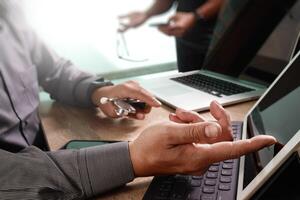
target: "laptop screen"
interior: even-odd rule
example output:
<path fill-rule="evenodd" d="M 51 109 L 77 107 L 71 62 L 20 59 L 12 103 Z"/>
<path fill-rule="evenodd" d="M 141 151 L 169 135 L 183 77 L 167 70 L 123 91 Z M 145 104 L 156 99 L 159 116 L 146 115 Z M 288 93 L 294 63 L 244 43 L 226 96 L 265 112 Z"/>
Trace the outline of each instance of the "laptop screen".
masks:
<path fill-rule="evenodd" d="M 300 128 L 299 118 L 300 108 L 299 104 L 300 96 L 300 80 L 299 76 L 300 72 L 300 55 L 299 53 L 294 61 L 258 104 L 253 111 L 249 114 L 247 119 L 248 137 L 252 137 L 256 135 L 265 134 L 272 135 L 277 138 L 278 142 L 277 144 L 259 151 L 246 157 L 245 164 L 244 189 L 255 177 L 270 161 L 280 150 L 296 133 Z"/>
<path fill-rule="evenodd" d="M 256 67 L 256 64 L 264 65 L 259 68 L 271 68 L 271 72 L 276 71 L 274 72 L 277 76 L 289 60 L 291 50 L 297 34 L 293 35 L 297 28 L 294 24 L 298 22 L 294 18 L 290 18 L 294 6 L 295 0 L 290 0 L 286 1 L 278 0 L 263 1 L 259 0 L 249 0 L 242 3 L 239 1 L 227 1 L 222 11 L 219 16 L 212 40 L 204 63 L 203 68 L 210 71 L 237 77 L 245 70 L 253 58 L 257 56 L 252 66 Z M 277 68 L 274 70 L 274 62 L 276 61 Z M 258 50 L 263 46 L 265 47 L 260 51 Z M 270 59 L 257 59 L 262 57 Z M 273 52 L 279 50 L 279 52 Z"/>
<path fill-rule="evenodd" d="M 268 38 L 252 60 L 243 73 L 249 76 L 254 77 L 258 79 L 268 83 L 272 83 L 273 81 L 291 59 L 294 55 L 295 51 L 295 47 L 297 43 L 299 38 L 300 26 L 300 1 L 297 1 L 295 4 L 285 16 L 277 26 L 272 33 Z"/>

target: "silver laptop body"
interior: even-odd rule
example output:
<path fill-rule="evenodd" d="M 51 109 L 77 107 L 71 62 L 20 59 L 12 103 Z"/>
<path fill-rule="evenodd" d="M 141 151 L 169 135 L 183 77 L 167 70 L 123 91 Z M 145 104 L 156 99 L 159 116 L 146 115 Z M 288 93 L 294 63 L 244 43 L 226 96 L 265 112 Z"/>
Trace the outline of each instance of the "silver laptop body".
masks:
<path fill-rule="evenodd" d="M 262 94 L 266 88 L 265 86 L 258 84 L 253 82 L 245 81 L 225 75 L 220 74 L 206 70 L 201 70 L 199 71 L 194 71 L 186 73 L 181 73 L 171 76 L 150 79 L 141 82 L 142 86 L 148 90 L 164 103 L 172 107 L 177 108 L 182 108 L 187 110 L 200 111 L 208 109 L 209 105 L 212 100 L 217 100 L 220 104 L 224 105 L 228 105 L 249 100 L 258 98 Z M 182 83 L 172 80 L 172 78 L 194 75 L 195 74 L 199 74 L 215 78 L 221 80 L 225 81 L 244 87 L 251 89 L 251 91 L 241 93 L 227 96 L 228 95 L 220 94 L 216 91 L 207 92 L 199 90 Z"/>

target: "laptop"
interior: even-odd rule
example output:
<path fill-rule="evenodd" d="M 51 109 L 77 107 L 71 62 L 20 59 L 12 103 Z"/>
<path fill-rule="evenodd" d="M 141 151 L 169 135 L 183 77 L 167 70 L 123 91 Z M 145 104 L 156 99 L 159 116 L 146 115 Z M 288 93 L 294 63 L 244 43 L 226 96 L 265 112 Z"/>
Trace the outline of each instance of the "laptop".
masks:
<path fill-rule="evenodd" d="M 300 125 L 299 121 L 300 109 L 299 103 L 300 95 L 300 81 L 299 77 L 300 71 L 300 51 L 272 84 L 245 117 L 243 122 L 234 122 L 232 125 L 235 140 L 250 138 L 256 135 L 265 134 L 273 135 L 278 140 L 277 144 L 260 150 L 260 151 L 244 156 L 239 159 L 227 160 L 217 163 L 213 163 L 209 168 L 207 172 L 201 176 L 180 175 L 162 176 L 158 176 L 154 178 L 144 196 L 144 200 L 153 200 L 157 199 L 161 200 L 174 199 L 205 200 L 230 200 L 237 199 L 241 200 L 253 198 L 264 186 L 272 177 L 277 176 L 280 169 L 291 156 L 295 152 L 299 151 L 298 159 L 300 162 Z M 296 190 L 299 198 L 300 190 Z M 284 194 L 285 200 L 289 198 Z M 290 180 L 291 183 L 296 180 Z"/>
<path fill-rule="evenodd" d="M 188 110 L 200 111 L 208 109 L 209 104 L 212 100 L 216 100 L 223 105 L 227 105 L 258 98 L 265 90 L 267 85 L 252 81 L 243 80 L 237 76 L 242 72 L 263 43 L 275 28 L 275 27 L 287 14 L 294 2 L 294 0 L 285 1 L 281 0 L 272 0 L 268 1 L 254 0 L 250 0 L 244 8 L 237 14 L 232 22 L 228 27 L 221 38 L 216 44 L 214 48 L 207 57 L 202 70 L 184 73 L 180 73 L 175 75 L 145 80 L 141 81 L 142 86 L 148 90 L 164 103 L 175 108 L 179 107 Z M 283 40 L 292 39 L 296 38 L 281 38 Z M 282 68 L 287 64 L 287 60 Z"/>
<path fill-rule="evenodd" d="M 249 76 L 249 78 L 255 78 L 259 80 L 263 81 L 267 83 L 272 83 L 283 68 L 292 58 L 295 51 L 300 47 L 297 47 L 299 39 L 300 23 L 300 3 L 298 0 L 295 4 L 272 33 L 244 71 L 242 76 Z"/>

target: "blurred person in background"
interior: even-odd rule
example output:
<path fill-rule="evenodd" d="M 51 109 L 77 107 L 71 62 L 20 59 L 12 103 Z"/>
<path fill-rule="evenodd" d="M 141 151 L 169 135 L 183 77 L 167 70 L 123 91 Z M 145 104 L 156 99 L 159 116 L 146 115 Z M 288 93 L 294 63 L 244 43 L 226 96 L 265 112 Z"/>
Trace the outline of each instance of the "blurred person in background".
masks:
<path fill-rule="evenodd" d="M 176 13 L 170 17 L 167 24 L 158 26 L 159 30 L 165 34 L 176 38 L 177 61 L 178 69 L 181 72 L 196 70 L 200 69 L 204 61 L 210 42 L 216 21 L 219 11 L 221 8 L 224 0 L 155 0 L 153 4 L 149 8 L 144 11 L 135 11 L 120 17 L 120 26 L 119 31 L 124 32 L 131 28 L 135 28 L 141 25 L 150 18 L 168 11 L 172 7 L 174 3 L 177 3 Z"/>

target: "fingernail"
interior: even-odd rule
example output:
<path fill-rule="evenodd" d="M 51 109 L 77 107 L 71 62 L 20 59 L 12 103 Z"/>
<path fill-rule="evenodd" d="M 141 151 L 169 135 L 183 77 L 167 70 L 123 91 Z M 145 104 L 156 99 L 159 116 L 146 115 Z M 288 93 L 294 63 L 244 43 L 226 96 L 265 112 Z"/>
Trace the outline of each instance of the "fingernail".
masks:
<path fill-rule="evenodd" d="M 169 116 L 176 116 L 176 114 L 174 113 L 170 113 Z"/>
<path fill-rule="evenodd" d="M 270 141 L 270 145 L 277 143 L 278 141 L 275 137 L 271 136 L 273 140 L 274 141 Z"/>
<path fill-rule="evenodd" d="M 141 120 L 145 118 L 145 115 L 141 113 L 138 113 L 136 116 L 137 118 Z"/>
<path fill-rule="evenodd" d="M 219 130 L 217 126 L 213 125 L 209 125 L 205 127 L 205 134 L 207 137 L 214 138 L 218 136 L 219 134 Z"/>

